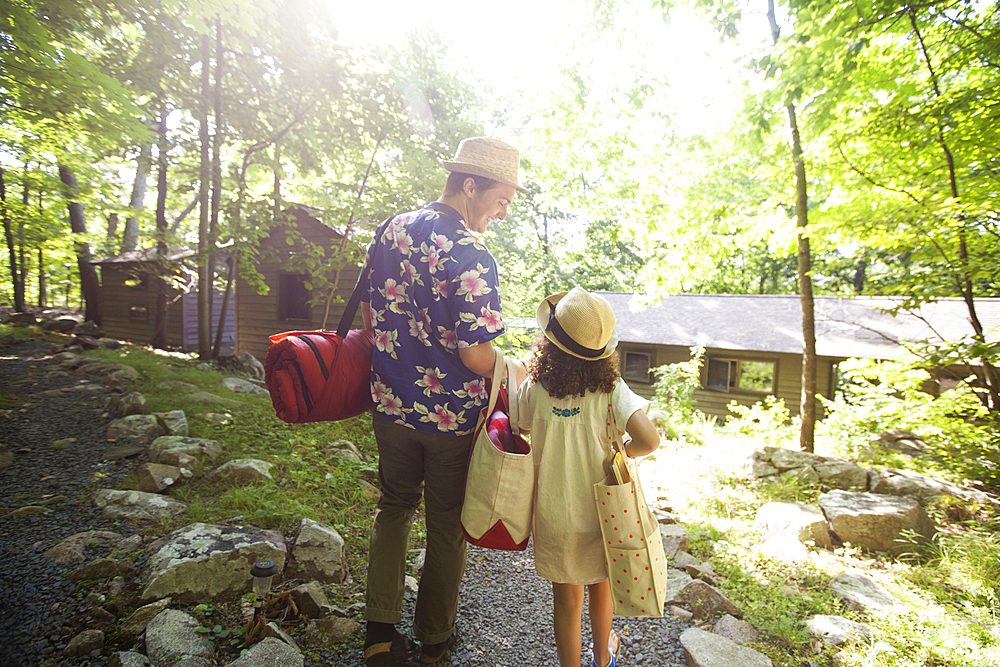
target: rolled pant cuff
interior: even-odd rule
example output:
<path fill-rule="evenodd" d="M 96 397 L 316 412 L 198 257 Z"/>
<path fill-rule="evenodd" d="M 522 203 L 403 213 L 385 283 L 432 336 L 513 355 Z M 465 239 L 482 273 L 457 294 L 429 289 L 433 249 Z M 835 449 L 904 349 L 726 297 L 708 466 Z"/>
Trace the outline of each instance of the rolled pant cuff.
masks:
<path fill-rule="evenodd" d="M 453 634 L 454 628 L 451 629 L 443 633 L 429 635 L 414 627 L 414 635 L 417 640 L 423 644 L 437 644 L 445 641 Z"/>
<path fill-rule="evenodd" d="M 365 607 L 364 620 L 367 621 L 397 625 L 401 620 L 402 616 L 401 611 L 387 610 Z"/>

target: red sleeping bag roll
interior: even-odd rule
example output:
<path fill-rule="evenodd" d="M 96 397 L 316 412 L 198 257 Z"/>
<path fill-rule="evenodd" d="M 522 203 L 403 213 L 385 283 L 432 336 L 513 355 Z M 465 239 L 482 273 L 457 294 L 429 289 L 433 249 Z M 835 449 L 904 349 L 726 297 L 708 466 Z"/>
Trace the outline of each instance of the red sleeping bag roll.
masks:
<path fill-rule="evenodd" d="M 316 330 L 312 331 L 291 331 L 270 336 L 271 344 L 265 360 L 265 381 L 278 417 L 287 423 L 301 423 L 323 421 L 336 421 L 351 418 L 371 409 L 370 374 L 373 349 L 373 334 L 369 331 L 351 329 L 343 339 L 334 331 Z"/>

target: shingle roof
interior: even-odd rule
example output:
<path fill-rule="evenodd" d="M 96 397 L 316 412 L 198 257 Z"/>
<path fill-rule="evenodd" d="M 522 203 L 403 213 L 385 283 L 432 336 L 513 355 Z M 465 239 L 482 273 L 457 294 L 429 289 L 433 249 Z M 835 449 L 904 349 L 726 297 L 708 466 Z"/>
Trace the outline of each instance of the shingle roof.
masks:
<path fill-rule="evenodd" d="M 681 294 L 667 296 L 657 304 L 643 308 L 632 293 L 596 292 L 611 303 L 617 319 L 616 329 L 621 342 L 646 344 L 705 347 L 741 351 L 760 351 L 798 354 L 802 353 L 801 304 L 799 295 L 715 295 Z M 939 340 L 956 341 L 973 334 L 965 303 L 962 299 L 950 298 L 923 305 L 917 314 L 902 313 L 894 317 L 883 310 L 897 305 L 898 301 L 888 297 L 851 297 L 816 296 L 815 301 L 815 320 L 818 355 L 832 357 L 894 358 L 904 353 L 898 341 Z M 977 313 L 991 342 L 1000 340 L 1000 298 L 976 299 Z"/>

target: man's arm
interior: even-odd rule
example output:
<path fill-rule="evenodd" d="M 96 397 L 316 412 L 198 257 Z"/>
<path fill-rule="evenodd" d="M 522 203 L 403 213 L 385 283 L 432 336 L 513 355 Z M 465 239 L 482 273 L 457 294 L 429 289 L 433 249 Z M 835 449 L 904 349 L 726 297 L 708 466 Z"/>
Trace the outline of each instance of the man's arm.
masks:
<path fill-rule="evenodd" d="M 460 347 L 458 351 L 463 364 L 471 371 L 483 377 L 491 377 L 494 368 L 496 357 L 496 353 L 490 341 L 470 347 Z"/>

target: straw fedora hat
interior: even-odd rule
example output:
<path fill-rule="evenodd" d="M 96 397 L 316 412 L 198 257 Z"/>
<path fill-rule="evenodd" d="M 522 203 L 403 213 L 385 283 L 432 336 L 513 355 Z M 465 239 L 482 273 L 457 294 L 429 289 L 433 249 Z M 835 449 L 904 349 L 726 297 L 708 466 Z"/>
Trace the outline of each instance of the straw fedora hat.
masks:
<path fill-rule="evenodd" d="M 598 360 L 607 358 L 615 351 L 618 340 L 614 329 L 616 321 L 612 308 L 606 300 L 579 287 L 575 287 L 571 290 L 549 296 L 539 304 L 536 313 L 537 324 L 546 337 L 560 349 L 569 354 L 585 360 Z"/>
<path fill-rule="evenodd" d="M 514 187 L 519 192 L 526 195 L 528 191 L 519 185 L 519 152 L 517 148 L 502 141 L 484 137 L 465 138 L 460 142 L 453 161 L 443 161 L 442 163 L 446 170 L 488 178 Z"/>

